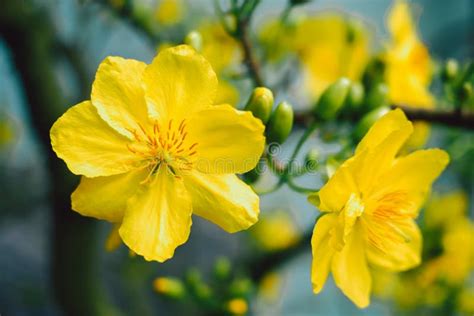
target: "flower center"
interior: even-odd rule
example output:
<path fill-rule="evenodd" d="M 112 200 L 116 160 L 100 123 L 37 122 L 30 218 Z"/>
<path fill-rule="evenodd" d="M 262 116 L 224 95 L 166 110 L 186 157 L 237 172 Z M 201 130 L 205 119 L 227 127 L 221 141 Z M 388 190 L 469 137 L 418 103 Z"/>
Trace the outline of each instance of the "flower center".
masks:
<path fill-rule="evenodd" d="M 156 172 L 161 165 L 166 166 L 168 170 L 176 176 L 182 171 L 188 171 L 192 169 L 198 143 L 192 143 L 187 140 L 186 121 L 182 120 L 177 124 L 171 119 L 165 124 L 160 124 L 156 122 L 147 130 L 139 123 L 140 130 L 131 130 L 134 137 L 133 143 L 127 144 L 128 150 L 137 155 L 141 156 L 146 163 L 146 167 L 149 167 L 151 171 L 150 175 Z"/>

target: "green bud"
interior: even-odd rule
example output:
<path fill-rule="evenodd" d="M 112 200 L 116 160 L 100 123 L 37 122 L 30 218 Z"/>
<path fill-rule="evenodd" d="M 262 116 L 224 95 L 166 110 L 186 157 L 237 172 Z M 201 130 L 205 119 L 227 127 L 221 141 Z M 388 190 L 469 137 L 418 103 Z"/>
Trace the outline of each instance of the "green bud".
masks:
<path fill-rule="evenodd" d="M 461 88 L 459 92 L 459 97 L 462 103 L 470 99 L 473 95 L 473 87 L 471 83 L 469 82 L 464 82 L 461 87 Z"/>
<path fill-rule="evenodd" d="M 188 270 L 185 277 L 186 283 L 192 287 L 198 284 L 202 283 L 202 278 L 201 274 L 199 270 L 195 268 L 192 268 Z"/>
<path fill-rule="evenodd" d="M 232 296 L 238 297 L 242 297 L 247 296 L 251 292 L 253 288 L 253 284 L 251 280 L 246 278 L 244 279 L 238 279 L 232 282 L 229 289 Z"/>
<path fill-rule="evenodd" d="M 191 46 L 192 47 L 198 52 L 202 52 L 203 41 L 202 36 L 200 33 L 200 32 L 193 30 L 187 34 L 184 40 L 184 43 Z"/>
<path fill-rule="evenodd" d="M 217 279 L 220 280 L 224 280 L 228 279 L 231 273 L 231 269 L 232 267 L 230 262 L 228 258 L 224 257 L 221 257 L 217 259 L 217 260 L 214 267 L 214 273 Z"/>
<path fill-rule="evenodd" d="M 346 33 L 346 41 L 350 44 L 354 43 L 361 35 L 364 31 L 364 27 L 362 22 L 359 20 L 355 18 L 348 18 L 346 22 L 346 28 L 347 26 Z"/>
<path fill-rule="evenodd" d="M 351 84 L 350 80 L 346 78 L 340 78 L 326 89 L 321 96 L 314 109 L 314 112 L 317 117 L 324 120 L 329 120 L 333 119 L 337 116 L 343 105 L 349 91 L 349 88 Z"/>
<path fill-rule="evenodd" d="M 375 109 L 368 113 L 360 120 L 355 129 L 353 133 L 354 139 L 357 141 L 361 140 L 371 127 L 377 120 L 391 110 L 388 106 L 384 106 Z"/>
<path fill-rule="evenodd" d="M 359 82 L 355 82 L 351 84 L 346 100 L 345 105 L 346 108 L 349 109 L 354 112 L 357 112 L 363 104 L 365 95 L 364 86 Z"/>
<path fill-rule="evenodd" d="M 293 125 L 293 117 L 294 115 L 292 105 L 286 102 L 281 102 L 276 108 L 270 117 L 267 127 L 266 131 L 267 139 L 267 143 L 271 143 L 276 142 L 281 144 L 285 141 L 291 132 Z"/>
<path fill-rule="evenodd" d="M 377 84 L 384 81 L 386 65 L 384 61 L 381 57 L 375 57 L 371 59 L 367 65 L 362 77 L 362 82 L 366 90 L 368 90 Z"/>
<path fill-rule="evenodd" d="M 252 112 L 254 116 L 258 118 L 265 124 L 269 121 L 270 116 L 274 101 L 273 94 L 270 90 L 264 87 L 256 87 L 253 91 L 244 109 Z"/>
<path fill-rule="evenodd" d="M 318 149 L 314 148 L 313 148 L 306 154 L 305 161 L 305 166 L 308 171 L 316 171 L 318 168 L 319 161 L 320 157 L 320 153 Z"/>
<path fill-rule="evenodd" d="M 450 81 L 454 79 L 457 75 L 459 72 L 459 65 L 457 61 L 453 59 L 448 59 L 444 65 L 442 72 L 442 79 L 445 81 Z"/>
<path fill-rule="evenodd" d="M 155 291 L 162 295 L 172 298 L 180 299 L 184 296 L 186 291 L 184 286 L 181 280 L 175 278 L 165 277 L 161 277 L 154 280 L 153 284 Z"/>
<path fill-rule="evenodd" d="M 369 111 L 380 107 L 389 105 L 389 89 L 387 85 L 383 83 L 379 83 L 370 89 L 365 102 L 365 105 Z"/>
<path fill-rule="evenodd" d="M 201 284 L 197 284 L 194 288 L 194 292 L 197 298 L 203 301 L 209 300 L 209 299 L 212 295 L 212 291 L 210 287 L 207 284 L 203 283 L 199 283 Z"/>

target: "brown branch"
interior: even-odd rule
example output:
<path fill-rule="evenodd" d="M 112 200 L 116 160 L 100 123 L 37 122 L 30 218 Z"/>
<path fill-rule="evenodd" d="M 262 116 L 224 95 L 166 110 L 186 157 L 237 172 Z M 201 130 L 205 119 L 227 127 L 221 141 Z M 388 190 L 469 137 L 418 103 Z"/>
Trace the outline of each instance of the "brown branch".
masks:
<path fill-rule="evenodd" d="M 239 22 L 239 29 L 237 37 L 240 41 L 244 52 L 244 62 L 246 65 L 249 73 L 251 77 L 254 82 L 255 86 L 264 86 L 264 84 L 261 73 L 259 64 L 253 54 L 253 50 L 252 45 L 249 38 L 248 31 L 248 20 L 244 20 Z"/>
<path fill-rule="evenodd" d="M 474 113 L 470 112 L 464 112 L 452 110 L 443 110 L 435 109 L 417 108 L 406 105 L 392 105 L 391 108 L 399 108 L 403 110 L 409 120 L 414 121 L 423 121 L 433 123 L 437 123 L 452 127 L 455 127 L 469 129 L 474 129 Z M 296 112 L 294 121 L 297 126 L 304 127 L 309 126 L 314 119 L 313 114 L 307 110 L 305 111 L 300 111 Z"/>

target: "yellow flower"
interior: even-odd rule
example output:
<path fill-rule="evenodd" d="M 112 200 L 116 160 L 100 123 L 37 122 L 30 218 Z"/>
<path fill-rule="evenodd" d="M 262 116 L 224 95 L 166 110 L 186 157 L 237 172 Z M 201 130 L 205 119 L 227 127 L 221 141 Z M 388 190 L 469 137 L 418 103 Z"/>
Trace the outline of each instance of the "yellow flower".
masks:
<path fill-rule="evenodd" d="M 403 157 L 396 157 L 397 153 L 410 135 L 413 127 L 401 110 L 395 110 L 388 113 L 375 123 L 356 148 L 355 155 L 343 163 L 320 191 L 309 196 L 309 201 L 316 205 L 325 215 L 318 220 L 313 233 L 312 241 L 313 255 L 312 275 L 313 291 L 319 294 L 331 270 L 336 284 L 358 307 L 367 307 L 371 289 L 371 277 L 369 271 L 369 265 L 393 271 L 400 271 L 412 268 L 420 263 L 421 241 L 421 234 L 414 220 L 433 182 L 447 165 L 449 158 L 445 152 L 438 149 L 420 150 Z"/>
<path fill-rule="evenodd" d="M 420 40 L 417 33 L 416 27 L 411 14 L 409 4 L 404 0 L 396 0 L 388 16 L 387 23 L 392 39 L 387 47 L 385 55 L 386 68 L 385 77 L 387 83 L 389 87 L 389 97 L 391 102 L 397 104 L 406 104 L 415 107 L 432 108 L 434 105 L 434 98 L 429 91 L 429 87 L 432 78 L 433 68 L 430 56 L 428 50 Z M 406 147 L 410 149 L 417 148 L 423 146 L 428 138 L 430 133 L 429 127 L 426 123 L 416 122 L 413 135 L 407 142 Z"/>
<path fill-rule="evenodd" d="M 430 198 L 427 204 L 424 217 L 424 222 L 427 228 L 441 228 L 455 225 L 458 220 L 464 218 L 468 207 L 468 202 L 466 193 L 460 190 L 442 195 L 436 195 Z"/>
<path fill-rule="evenodd" d="M 260 219 L 259 223 L 254 226 L 250 231 L 250 232 L 260 246 L 264 249 L 270 251 L 274 251 L 287 248 L 293 245 L 299 241 L 300 237 L 298 230 L 290 216 L 286 212 L 278 211 L 264 217 Z"/>
<path fill-rule="evenodd" d="M 51 140 L 53 149 L 73 173 L 83 176 L 78 188 L 72 195 L 72 208 L 81 214 L 120 224 L 119 233 L 122 240 L 130 249 L 149 260 L 165 261 L 173 256 L 176 247 L 186 242 L 190 233 L 191 217 L 193 213 L 213 222 L 229 232 L 235 232 L 249 227 L 257 221 L 259 210 L 259 197 L 234 174 L 249 171 L 256 165 L 264 147 L 263 124 L 249 112 L 238 111 L 228 105 L 213 105 L 217 88 L 217 78 L 209 63 L 189 46 L 183 45 L 161 51 L 150 65 L 138 61 L 109 56 L 99 67 L 92 88 L 91 100 L 72 106 L 51 128 Z"/>
<path fill-rule="evenodd" d="M 233 315 L 244 315 L 246 314 L 248 310 L 248 306 L 247 302 L 243 299 L 239 298 L 237 298 L 230 300 L 227 304 L 227 310 Z"/>
<path fill-rule="evenodd" d="M 178 23 L 183 17 L 184 12 L 184 8 L 182 0 L 160 0 L 156 8 L 155 13 L 155 17 L 157 21 L 164 25 L 172 25 Z"/>
<path fill-rule="evenodd" d="M 352 80 L 358 80 L 362 74 L 369 57 L 369 35 L 366 29 L 361 25 L 357 24 L 357 29 L 348 21 L 347 17 L 335 14 L 327 14 L 311 18 L 304 21 L 298 25 L 294 40 L 297 53 L 306 71 L 306 82 L 308 90 L 312 97 L 317 97 L 332 83 L 341 77 L 346 77 Z"/>

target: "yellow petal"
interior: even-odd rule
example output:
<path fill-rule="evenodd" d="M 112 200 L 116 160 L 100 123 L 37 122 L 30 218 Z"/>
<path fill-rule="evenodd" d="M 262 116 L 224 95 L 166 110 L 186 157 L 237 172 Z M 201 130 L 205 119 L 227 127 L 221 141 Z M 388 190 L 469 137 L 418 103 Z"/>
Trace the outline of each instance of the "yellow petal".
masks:
<path fill-rule="evenodd" d="M 194 49 L 186 45 L 181 45 L 175 47 L 162 50 L 149 66 L 145 70 L 143 78 L 146 97 L 150 115 L 153 119 L 174 118 L 179 120 L 196 111 L 202 110 L 212 105 L 215 99 L 217 91 L 217 78 L 210 64 L 200 55 L 196 53 Z"/>
<path fill-rule="evenodd" d="M 327 212 L 336 212 L 342 210 L 346 203 L 352 193 L 358 193 L 359 191 L 353 176 L 352 171 L 354 165 L 359 163 L 359 161 L 365 157 L 358 155 L 351 158 L 346 161 L 338 168 L 334 174 L 318 193 L 319 199 L 315 198 L 314 194 L 309 196 L 309 202 L 312 203 L 322 211 Z M 366 153 L 362 154 L 366 156 Z"/>
<path fill-rule="evenodd" d="M 312 248 L 312 254 L 313 258 L 312 263 L 312 285 L 314 293 L 318 293 L 322 290 L 330 271 L 331 263 L 335 250 L 331 245 L 330 241 L 331 239 L 331 230 L 333 230 L 337 222 L 337 215 L 333 214 L 328 214 L 321 217 L 317 222 L 314 228 L 311 242 Z"/>
<path fill-rule="evenodd" d="M 143 186 L 128 202 L 122 224 L 119 230 L 120 235 L 125 244 L 136 253 L 143 256 L 148 261 L 154 260 L 162 262 L 172 257 L 176 248 L 187 241 L 190 232 L 192 208 L 191 200 L 186 190 L 182 179 L 175 176 L 166 167 L 161 167 L 156 173 L 152 182 Z"/>
<path fill-rule="evenodd" d="M 196 168 L 201 172 L 210 173 L 244 173 L 254 168 L 258 162 L 264 149 L 265 139 L 263 135 L 264 130 L 264 126 L 260 120 L 255 118 L 249 111 L 239 111 L 228 105 L 218 105 L 196 113 L 190 119 L 188 129 L 189 136 L 191 143 L 198 143 L 196 148 L 197 154 Z"/>
<path fill-rule="evenodd" d="M 360 224 L 356 224 L 353 229 L 353 231 L 348 237 L 347 242 L 341 251 L 335 253 L 332 262 L 332 271 L 336 285 L 341 289 L 344 294 L 360 308 L 364 308 L 368 306 L 370 301 L 370 296 L 371 284 L 372 282 L 366 258 L 365 249 L 366 245 L 362 233 L 364 233 Z"/>
<path fill-rule="evenodd" d="M 126 204 L 128 199 L 133 196 L 139 187 L 141 181 L 145 180 L 149 171 L 146 168 L 141 170 L 132 171 L 122 174 L 104 177 L 100 177 L 92 178 L 82 177 L 79 185 L 75 191 L 71 194 L 72 205 L 72 209 L 83 215 L 105 220 L 117 223 L 122 221 L 123 215 L 126 208 Z"/>
<path fill-rule="evenodd" d="M 421 252 L 422 240 L 421 233 L 416 223 L 411 219 L 407 219 L 400 222 L 394 222 L 388 223 L 384 221 L 380 221 L 375 225 L 370 225 L 369 233 L 369 239 L 378 241 L 380 243 L 377 247 L 374 243 L 368 243 L 367 254 L 368 260 L 371 264 L 376 265 L 384 269 L 392 271 L 404 271 L 415 267 L 421 263 Z M 387 238 L 387 234 L 394 236 L 394 238 Z"/>
<path fill-rule="evenodd" d="M 389 112 L 379 119 L 370 129 L 358 145 L 356 149 L 356 154 L 359 153 L 365 149 L 373 149 L 383 142 L 387 137 L 395 131 L 405 131 L 400 135 L 401 139 L 400 140 L 402 144 L 406 140 L 413 130 L 412 123 L 408 121 L 405 115 L 401 109 L 397 109 Z"/>
<path fill-rule="evenodd" d="M 405 211 L 410 212 L 417 212 L 424 201 L 431 188 L 432 183 L 441 173 L 449 162 L 449 156 L 445 151 L 438 149 L 429 149 L 427 150 L 420 150 L 401 158 L 397 159 L 390 170 L 380 177 L 380 179 L 374 187 L 379 188 L 377 195 L 382 195 L 388 192 L 402 192 L 406 194 L 408 199 L 412 205 Z"/>
<path fill-rule="evenodd" d="M 120 224 L 114 224 L 106 240 L 105 246 L 106 250 L 110 252 L 114 251 L 120 247 L 122 243 L 120 236 L 118 231 L 119 231 Z"/>
<path fill-rule="evenodd" d="M 202 173 L 198 171 L 194 171 L 184 176 L 186 188 L 192 199 L 193 209 L 194 214 L 198 215 L 216 224 L 228 232 L 231 233 L 246 229 L 253 225 L 258 220 L 259 210 L 259 198 L 250 187 L 233 174 L 219 175 L 211 175 Z"/>
<path fill-rule="evenodd" d="M 100 117 L 90 101 L 85 101 L 72 107 L 55 122 L 51 129 L 50 134 L 52 147 L 58 156 L 65 161 L 68 167 L 74 174 L 83 175 L 89 177 L 105 176 L 123 173 L 134 168 L 137 157 L 128 150 L 126 146 L 128 139 L 115 131 L 104 121 Z"/>
<path fill-rule="evenodd" d="M 119 57 L 107 57 L 100 65 L 97 71 L 91 94 L 91 102 L 96 107 L 99 114 L 110 126 L 123 135 L 132 138 L 132 130 L 139 130 L 138 122 L 143 124 L 147 122 L 148 118 L 143 89 L 141 85 L 142 75 L 146 67 L 145 63 L 131 59 L 126 59 Z"/>
<path fill-rule="evenodd" d="M 402 0 L 396 0 L 389 13 L 387 21 L 387 26 L 395 41 L 402 41 L 406 39 L 416 35 L 415 31 L 415 27 L 412 18 L 409 5 L 406 1 Z"/>

